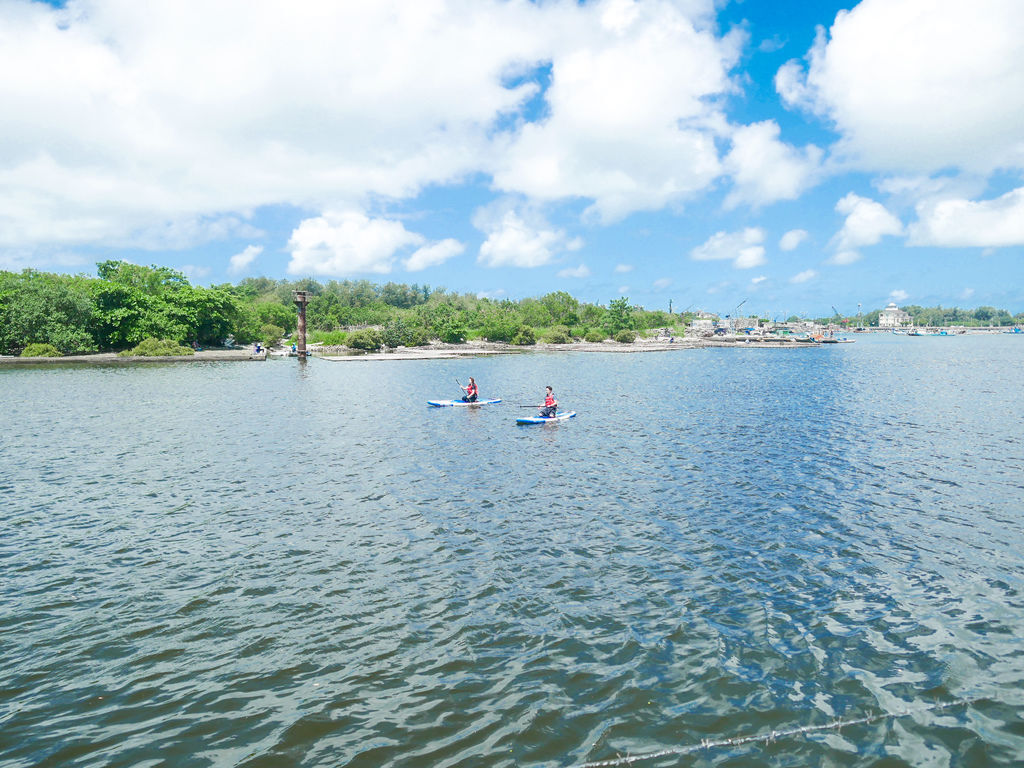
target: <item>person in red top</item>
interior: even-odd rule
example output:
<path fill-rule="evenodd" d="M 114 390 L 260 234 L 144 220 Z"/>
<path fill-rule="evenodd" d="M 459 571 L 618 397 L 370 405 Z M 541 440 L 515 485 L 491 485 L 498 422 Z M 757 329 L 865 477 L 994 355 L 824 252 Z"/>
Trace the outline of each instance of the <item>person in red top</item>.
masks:
<path fill-rule="evenodd" d="M 478 389 L 474 378 L 469 376 L 469 383 L 466 387 L 460 387 L 465 390 L 467 394 L 461 399 L 465 402 L 476 402 L 478 398 Z"/>
<path fill-rule="evenodd" d="M 540 410 L 539 415 L 545 418 L 553 418 L 556 414 L 558 403 L 553 394 L 552 386 L 546 386 L 544 405 Z"/>

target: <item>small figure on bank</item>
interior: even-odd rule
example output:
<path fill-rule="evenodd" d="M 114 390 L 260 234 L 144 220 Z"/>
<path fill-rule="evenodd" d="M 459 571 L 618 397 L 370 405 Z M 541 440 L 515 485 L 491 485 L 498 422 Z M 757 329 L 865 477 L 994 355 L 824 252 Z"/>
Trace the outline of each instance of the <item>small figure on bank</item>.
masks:
<path fill-rule="evenodd" d="M 552 386 L 546 386 L 544 405 L 540 410 L 539 415 L 544 418 L 553 418 L 556 414 L 558 403 L 553 394 Z"/>
<path fill-rule="evenodd" d="M 461 388 L 467 392 L 462 398 L 462 402 L 476 402 L 478 398 L 478 389 L 474 378 L 469 376 L 469 384 Z"/>

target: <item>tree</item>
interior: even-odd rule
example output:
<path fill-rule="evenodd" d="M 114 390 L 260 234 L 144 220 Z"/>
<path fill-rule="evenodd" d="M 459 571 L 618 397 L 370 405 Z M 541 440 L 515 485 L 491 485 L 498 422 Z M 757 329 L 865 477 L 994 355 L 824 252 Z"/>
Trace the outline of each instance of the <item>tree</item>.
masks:
<path fill-rule="evenodd" d="M 630 305 L 628 297 L 621 297 L 610 302 L 604 320 L 604 326 L 609 336 L 613 336 L 621 330 L 633 330 L 635 326 L 632 306 Z"/>
<path fill-rule="evenodd" d="M 18 354 L 31 343 L 50 344 L 64 354 L 91 352 L 98 348 L 89 329 L 93 319 L 94 305 L 89 290 L 89 278 L 71 277 L 39 272 L 34 270 L 25 270 L 20 274 L 0 272 L 0 351 L 6 354 Z"/>

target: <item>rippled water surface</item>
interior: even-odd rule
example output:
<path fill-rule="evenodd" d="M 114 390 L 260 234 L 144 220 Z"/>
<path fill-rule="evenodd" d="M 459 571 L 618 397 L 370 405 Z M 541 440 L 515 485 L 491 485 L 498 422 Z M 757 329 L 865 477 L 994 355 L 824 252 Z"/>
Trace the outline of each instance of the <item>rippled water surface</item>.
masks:
<path fill-rule="evenodd" d="M 1024 763 L 1024 407 L 1024 338 L 994 336 L 946 338 L 858 337 L 857 344 L 798 350 L 734 349 L 638 354 L 544 353 L 451 361 L 208 363 L 0 370 L 0 766 L 563 766 L 641 756 L 640 766 L 986 766 Z M 517 404 L 537 402 L 546 383 L 578 418 L 558 424 L 516 428 Z M 427 409 L 425 399 L 456 396 L 469 374 L 503 404 L 477 409 Z"/>

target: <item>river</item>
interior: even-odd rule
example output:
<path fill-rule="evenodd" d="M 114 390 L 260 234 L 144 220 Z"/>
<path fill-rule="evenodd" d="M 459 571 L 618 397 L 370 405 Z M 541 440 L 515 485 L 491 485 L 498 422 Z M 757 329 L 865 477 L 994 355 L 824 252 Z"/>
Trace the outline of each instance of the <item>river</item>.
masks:
<path fill-rule="evenodd" d="M 967 337 L 858 336 L 855 344 L 799 349 L 716 349 L 642 353 L 541 353 L 456 360 L 151 364 L 0 369 L 0 766 L 574 766 L 597 762 L 633 766 L 993 766 L 1024 762 L 1024 408 L 1024 339 L 1003 335 Z M 575 420 L 517 428 L 548 383 Z M 495 407 L 430 409 L 425 400 L 456 396 L 470 374 Z"/>

